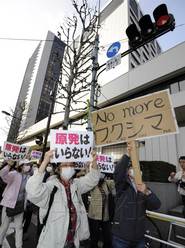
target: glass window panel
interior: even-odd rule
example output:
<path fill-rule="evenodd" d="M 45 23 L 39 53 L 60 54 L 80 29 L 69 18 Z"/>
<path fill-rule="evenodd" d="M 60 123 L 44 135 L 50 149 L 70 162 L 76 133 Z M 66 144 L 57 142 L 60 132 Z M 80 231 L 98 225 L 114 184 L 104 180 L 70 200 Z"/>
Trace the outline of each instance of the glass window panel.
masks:
<path fill-rule="evenodd" d="M 171 83 L 170 88 L 171 94 L 175 94 L 175 93 L 179 92 L 179 83 L 177 82 L 172 84 Z"/>
<path fill-rule="evenodd" d="M 179 82 L 180 91 L 185 91 L 185 80 L 183 80 Z"/>
<path fill-rule="evenodd" d="M 102 153 L 108 155 L 113 156 L 113 157 L 115 161 L 120 159 L 122 155 L 126 153 L 127 152 L 126 145 L 127 144 L 116 144 L 118 145 L 106 146 L 102 148 Z"/>

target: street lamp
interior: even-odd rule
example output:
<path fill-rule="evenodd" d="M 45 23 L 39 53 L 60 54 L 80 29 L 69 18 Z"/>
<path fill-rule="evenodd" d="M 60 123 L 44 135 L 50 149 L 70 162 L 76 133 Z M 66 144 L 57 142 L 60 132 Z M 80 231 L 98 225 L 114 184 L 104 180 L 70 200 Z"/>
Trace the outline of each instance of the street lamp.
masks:
<path fill-rule="evenodd" d="M 12 116 L 9 112 L 2 110 L 1 112 L 6 115 L 8 116 Z"/>
<path fill-rule="evenodd" d="M 9 116 L 10 116 L 16 119 L 21 120 L 21 119 L 13 115 L 6 111 L 2 110 L 1 112 L 6 115 Z"/>
<path fill-rule="evenodd" d="M 15 115 L 3 110 L 1 112 L 7 116 L 9 116 L 13 118 L 11 122 L 11 123 L 8 134 L 7 141 L 10 142 L 15 143 L 17 142 L 17 138 L 19 131 L 20 125 L 22 120 L 23 119 L 16 116 Z"/>

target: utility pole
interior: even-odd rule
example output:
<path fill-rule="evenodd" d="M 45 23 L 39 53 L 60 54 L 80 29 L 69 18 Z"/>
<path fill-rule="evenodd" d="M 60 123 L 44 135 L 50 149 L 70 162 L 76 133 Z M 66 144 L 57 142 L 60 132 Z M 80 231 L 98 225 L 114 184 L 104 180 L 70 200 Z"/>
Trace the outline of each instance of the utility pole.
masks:
<path fill-rule="evenodd" d="M 97 79 L 97 72 L 99 67 L 98 60 L 99 42 L 99 34 L 98 30 L 100 25 L 100 0 L 99 0 L 98 9 L 98 14 L 97 29 L 95 39 L 93 52 L 92 57 L 92 79 L 91 83 L 90 98 L 90 106 L 89 110 L 90 110 L 88 114 L 88 125 L 87 130 L 92 130 L 91 117 L 91 112 L 93 112 L 95 108 L 95 98 Z"/>
<path fill-rule="evenodd" d="M 43 161 L 47 146 L 47 141 L 50 130 L 50 125 L 53 112 L 55 104 L 56 95 L 57 93 L 58 83 L 59 82 L 55 81 L 54 89 L 51 92 L 50 99 L 51 97 L 51 102 L 48 115 L 47 124 L 46 130 L 45 134 L 44 139 L 42 150 L 42 154 L 41 161 Z"/>

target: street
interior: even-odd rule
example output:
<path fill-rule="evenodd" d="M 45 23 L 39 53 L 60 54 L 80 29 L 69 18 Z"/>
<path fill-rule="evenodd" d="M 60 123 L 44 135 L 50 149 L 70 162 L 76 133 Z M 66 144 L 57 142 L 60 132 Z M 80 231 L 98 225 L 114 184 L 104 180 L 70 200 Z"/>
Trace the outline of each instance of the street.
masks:
<path fill-rule="evenodd" d="M 36 246 L 36 224 L 35 219 L 36 221 L 36 217 L 37 216 L 33 215 L 32 222 L 29 227 L 28 232 L 28 234 L 23 237 L 23 248 L 35 248 Z M 3 248 L 15 248 L 15 244 L 14 225 L 12 222 L 8 231 L 8 234 L 3 244 Z"/>
<path fill-rule="evenodd" d="M 32 215 L 32 221 L 29 227 L 28 232 L 23 238 L 23 247 L 21 248 L 36 248 L 36 215 Z M 15 248 L 15 238 L 14 227 L 14 223 L 11 223 L 9 228 L 8 233 L 5 240 L 3 244 L 3 248 Z M 85 245 L 81 245 L 80 248 L 84 248 L 88 246 L 84 244 Z M 100 241 L 99 243 L 99 247 L 102 247 L 102 245 Z"/>

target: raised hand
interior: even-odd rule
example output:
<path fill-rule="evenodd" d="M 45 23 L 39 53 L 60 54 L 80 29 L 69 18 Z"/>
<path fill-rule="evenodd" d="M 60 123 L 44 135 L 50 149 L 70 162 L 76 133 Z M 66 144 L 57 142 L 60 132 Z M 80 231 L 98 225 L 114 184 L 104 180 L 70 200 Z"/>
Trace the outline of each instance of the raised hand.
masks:
<path fill-rule="evenodd" d="M 47 166 L 50 161 L 50 160 L 53 156 L 54 150 L 50 150 L 46 152 L 44 156 L 44 159 L 41 164 L 38 171 L 41 173 L 43 173 L 45 170 Z"/>
<path fill-rule="evenodd" d="M 171 178 L 174 178 L 176 174 L 175 172 L 171 172 L 170 175 Z"/>

